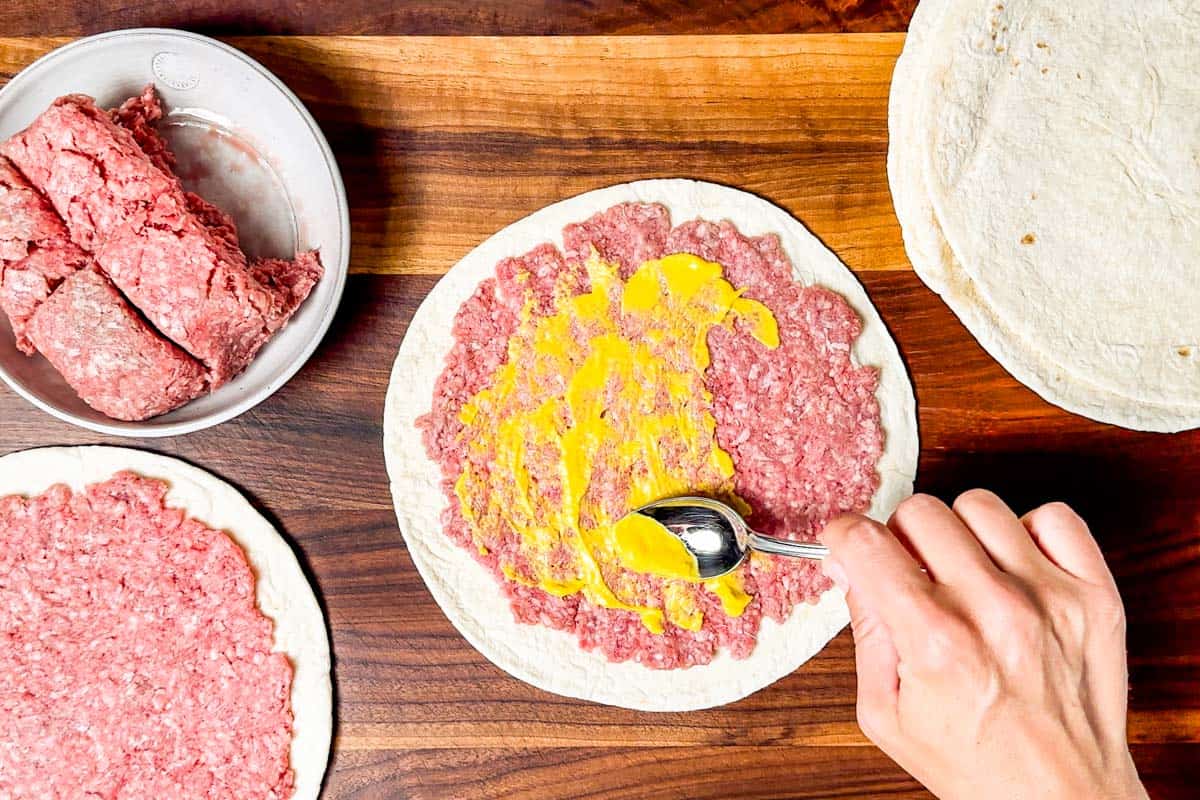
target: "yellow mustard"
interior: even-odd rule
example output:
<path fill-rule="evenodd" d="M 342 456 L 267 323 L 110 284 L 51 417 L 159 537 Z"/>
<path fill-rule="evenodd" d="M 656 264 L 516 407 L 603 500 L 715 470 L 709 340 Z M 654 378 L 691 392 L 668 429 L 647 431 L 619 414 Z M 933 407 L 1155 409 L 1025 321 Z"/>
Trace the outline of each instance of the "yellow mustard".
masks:
<path fill-rule="evenodd" d="M 519 536 L 520 555 L 501 564 L 507 578 L 562 596 L 579 592 L 598 605 L 637 612 L 649 630 L 661 633 L 667 623 L 697 631 L 703 623 L 697 592 L 708 591 L 718 598 L 726 615 L 739 616 L 749 602 L 739 572 L 700 582 L 696 563 L 680 542 L 654 521 L 641 516 L 623 519 L 627 511 L 665 496 L 707 493 L 749 510 L 734 493 L 732 459 L 719 447 L 702 374 L 711 362 L 706 340 L 710 328 L 740 320 L 765 347 L 778 347 L 777 323 L 767 307 L 744 297 L 725 279 L 720 265 L 683 253 L 643 263 L 627 281 L 594 253 L 586 264 L 592 289 L 579 295 L 561 291 L 549 316 L 533 317 L 529 305 L 508 345 L 508 359 L 489 386 L 470 399 L 460 413 L 469 454 L 455 488 L 478 548 L 487 553 L 505 536 Z M 622 498 L 605 491 L 616 485 L 629 486 Z"/>

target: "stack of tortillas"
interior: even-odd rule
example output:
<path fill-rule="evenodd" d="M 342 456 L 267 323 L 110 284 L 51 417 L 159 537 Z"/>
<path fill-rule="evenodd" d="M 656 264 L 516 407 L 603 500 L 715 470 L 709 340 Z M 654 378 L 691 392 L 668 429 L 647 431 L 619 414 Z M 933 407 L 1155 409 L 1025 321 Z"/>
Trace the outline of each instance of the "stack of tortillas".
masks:
<path fill-rule="evenodd" d="M 1143 430 L 1171 431 L 1200 426 L 1200 3 L 1165 0 L 1113 3 L 1096 0 L 922 0 L 894 74 L 890 103 L 889 179 L 908 254 L 921 278 L 940 294 L 982 344 L 1008 371 L 1052 403 L 1091 418 Z"/>

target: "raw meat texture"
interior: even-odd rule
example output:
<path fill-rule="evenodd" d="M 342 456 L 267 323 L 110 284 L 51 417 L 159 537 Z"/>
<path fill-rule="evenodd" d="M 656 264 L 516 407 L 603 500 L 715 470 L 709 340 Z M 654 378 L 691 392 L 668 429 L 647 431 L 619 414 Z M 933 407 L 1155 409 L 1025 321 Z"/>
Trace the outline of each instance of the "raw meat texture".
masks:
<path fill-rule="evenodd" d="M 270 337 L 283 326 L 321 274 L 317 254 L 308 254 L 291 268 L 272 263 L 253 270 L 237 246 L 236 231 L 229 217 L 185 191 L 170 169 L 172 157 L 151 125 L 162 114 L 155 97 L 143 93 L 109 115 L 85 95 L 62 96 L 27 128 L 0 147 L 35 187 L 43 192 L 64 219 L 74 241 L 90 253 L 112 281 L 153 326 L 205 365 L 211 385 L 218 388 L 238 374 Z M 275 276 L 271 286 L 266 286 L 254 274 Z"/>
<path fill-rule="evenodd" d="M 704 624 L 696 633 L 669 625 L 663 634 L 653 634 L 635 613 L 600 607 L 577 595 L 562 597 L 506 580 L 500 564 L 520 557 L 520 543 L 514 536 L 480 554 L 453 488 L 469 456 L 458 414 L 470 397 L 487 386 L 507 357 L 507 343 L 528 297 L 532 314 L 548 315 L 553 307 L 552 288 L 560 279 L 585 291 L 588 281 L 582 264 L 593 248 L 627 277 L 644 261 L 683 251 L 723 264 L 727 280 L 770 308 L 779 326 L 780 348 L 767 349 L 740 327 L 711 329 L 708 341 L 713 360 L 705 375 L 719 443 L 734 461 L 736 491 L 753 509 L 750 522 L 765 533 L 810 541 L 831 517 L 843 511 L 865 511 L 880 483 L 876 467 L 883 450 L 883 433 L 876 396 L 878 373 L 851 361 L 851 348 L 862 323 L 843 298 L 824 288 L 797 284 L 776 236 L 744 237 L 732 224 L 694 220 L 672 228 L 668 210 L 656 204 L 623 203 L 563 230 L 565 256 L 549 243 L 498 264 L 496 279 L 485 281 L 459 311 L 453 324 L 455 342 L 437 382 L 430 413 L 419 420 L 428 455 L 441 466 L 447 506 L 442 517 L 444 532 L 496 575 L 517 620 L 571 632 L 585 649 L 597 649 L 612 661 L 636 661 L 653 668 L 673 669 L 709 663 L 722 648 L 741 659 L 752 653 L 762 618 L 784 621 L 798 603 L 815 601 L 830 583 L 810 562 L 754 557 L 742 569 L 745 590 L 755 598 L 740 617 L 727 616 L 714 596 L 704 594 Z M 627 487 L 615 482 L 588 490 L 608 493 L 618 505 L 627 496 Z"/>
<path fill-rule="evenodd" d="M 0 308 L 9 318 L 18 349 L 31 356 L 35 351 L 27 335 L 28 323 L 38 308 L 63 280 L 90 262 L 91 258 L 72 242 L 61 220 L 50 205 L 20 174 L 7 159 L 0 156 Z"/>
<path fill-rule="evenodd" d="M 138 145 L 154 165 L 167 174 L 175 175 L 176 157 L 156 127 L 165 115 L 153 85 L 147 85 L 140 95 L 130 98 L 111 112 L 113 120 L 120 126 L 130 131 Z M 236 250 L 240 247 L 235 224 L 229 215 L 193 192 L 185 192 L 186 206 L 214 236 Z"/>
<path fill-rule="evenodd" d="M 113 418 L 130 421 L 141 420 L 171 411 L 203 393 L 208 388 L 203 366 L 154 331 L 139 317 L 105 276 L 88 267 L 67 278 L 36 312 L 28 328 L 31 341 L 88 405 Z"/>
<path fill-rule="evenodd" d="M 177 799 L 284 800 L 292 795 L 293 773 L 289 762 L 293 723 L 290 696 L 293 672 L 286 655 L 274 651 L 272 623 L 256 606 L 255 579 L 244 553 L 231 538 L 166 505 L 167 485 L 124 471 L 78 493 L 61 484 L 35 497 L 0 497 L 0 652 L 0 797 L 16 800 L 118 800 Z"/>

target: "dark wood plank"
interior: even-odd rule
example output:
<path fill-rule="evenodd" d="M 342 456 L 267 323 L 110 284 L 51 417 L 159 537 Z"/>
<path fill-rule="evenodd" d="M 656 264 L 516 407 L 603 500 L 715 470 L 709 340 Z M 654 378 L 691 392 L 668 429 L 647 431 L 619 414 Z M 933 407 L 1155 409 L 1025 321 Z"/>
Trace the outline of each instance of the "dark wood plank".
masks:
<path fill-rule="evenodd" d="M 701 800 L 837 798 L 884 798 L 902 800 L 932 797 L 879 752 L 843 747 L 780 747 L 724 748 L 700 747 L 627 750 L 590 748 L 542 750 L 506 749 L 348 753 L 338 756 L 338 774 L 344 776 L 329 800 L 364 800 L 368 798 L 403 797 L 413 800 L 443 800 L 505 798 L 540 800 L 549 797 L 599 798 L 626 797 L 669 800 L 685 797 Z M 1195 745 L 1136 746 L 1133 751 L 1151 796 L 1157 800 L 1183 800 L 1194 797 L 1193 787 L 1200 776 Z M 696 770 L 698 763 L 705 774 L 700 781 L 680 778 Z M 418 785 L 405 777 L 415 773 L 425 777 Z M 563 774 L 572 776 L 564 787 Z"/>
<path fill-rule="evenodd" d="M 159 0 L 138 3 L 104 0 L 85 4 L 68 0 L 13 0 L 0 6 L 0 30 L 6 35 L 81 35 L 128 27 L 174 27 L 221 35 L 283 34 L 498 35 L 762 33 L 904 31 L 917 0 L 713 0 L 687 3 L 680 0 L 593 0 L 587 3 L 570 0 L 506 0 L 485 4 L 470 0 L 396 0 L 346 0 L 337 3 L 284 0 L 198 0 L 188 3 Z"/>
<path fill-rule="evenodd" d="M 403 797 L 412 800 L 543 800 L 548 797 L 569 797 L 575 800 L 608 800 L 612 798 L 726 800 L 793 800 L 824 798 L 887 798 L 895 800 L 923 800 L 932 797 L 881 753 L 860 748 L 801 748 L 765 746 L 761 747 L 732 747 L 495 749 L 444 751 L 414 750 L 396 754 L 354 753 L 340 757 L 338 767 L 347 780 L 329 800 Z M 405 777 L 414 773 L 424 776 L 419 785 Z"/>
<path fill-rule="evenodd" d="M 706 748 L 659 748 L 635 750 L 592 749 L 440 751 L 414 751 L 395 753 L 351 753 L 339 755 L 337 769 L 343 779 L 329 795 L 329 800 L 361 800 L 402 797 L 414 800 L 445 800 L 503 798 L 638 798 L 672 800 L 683 797 L 699 800 L 801 800 L 805 798 L 882 798 L 900 800 L 933 798 L 878 751 L 839 747 L 806 747 Z M 1192 800 L 1200 773 L 1199 749 L 1196 745 L 1134 746 L 1134 756 L 1151 796 L 1157 800 Z M 705 774 L 691 781 L 680 778 L 696 771 L 698 763 Z M 423 775 L 419 783 L 407 776 Z"/>

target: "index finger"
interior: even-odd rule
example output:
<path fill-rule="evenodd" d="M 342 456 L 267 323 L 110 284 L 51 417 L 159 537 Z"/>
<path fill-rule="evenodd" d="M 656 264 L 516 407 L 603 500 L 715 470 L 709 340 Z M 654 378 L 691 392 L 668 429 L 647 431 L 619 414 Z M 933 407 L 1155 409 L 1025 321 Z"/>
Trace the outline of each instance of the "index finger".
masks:
<path fill-rule="evenodd" d="M 846 579 L 848 602 L 879 618 L 889 630 L 902 657 L 910 648 L 910 644 L 925 637 L 934 612 L 933 584 L 910 554 L 889 529 L 877 522 L 861 515 L 847 514 L 836 518 L 827 525 L 820 537 L 830 550 L 830 557 L 840 568 Z"/>

